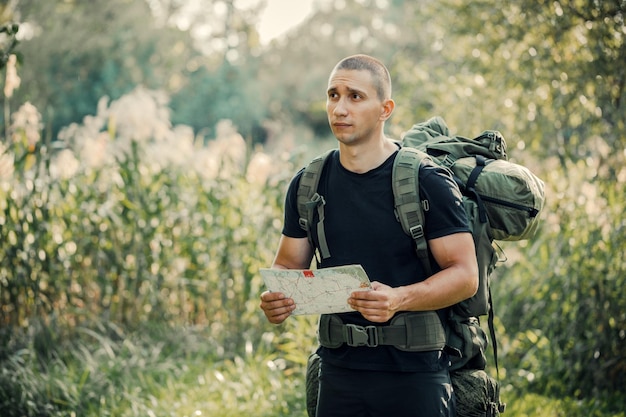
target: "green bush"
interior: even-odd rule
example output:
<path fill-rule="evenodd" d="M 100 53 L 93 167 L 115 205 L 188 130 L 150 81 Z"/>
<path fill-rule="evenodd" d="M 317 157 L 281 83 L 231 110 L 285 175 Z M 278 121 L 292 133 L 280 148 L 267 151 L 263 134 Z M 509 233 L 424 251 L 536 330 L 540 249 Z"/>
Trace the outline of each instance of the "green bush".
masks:
<path fill-rule="evenodd" d="M 497 315 L 500 319 L 501 349 L 508 384 L 556 396 L 570 395 L 576 398 L 609 398 L 615 411 L 626 406 L 616 394 L 626 385 L 626 354 L 623 346 L 626 339 L 626 300 L 623 296 L 623 289 L 626 285 L 626 224 L 623 212 L 623 202 L 626 195 L 626 182 L 623 171 L 617 179 L 611 167 L 618 167 L 619 153 L 614 161 L 587 160 L 558 166 L 554 161 L 546 160 L 546 180 L 549 189 L 544 226 L 538 237 L 519 250 L 508 249 L 510 260 L 498 273 L 498 278 L 493 287 Z"/>

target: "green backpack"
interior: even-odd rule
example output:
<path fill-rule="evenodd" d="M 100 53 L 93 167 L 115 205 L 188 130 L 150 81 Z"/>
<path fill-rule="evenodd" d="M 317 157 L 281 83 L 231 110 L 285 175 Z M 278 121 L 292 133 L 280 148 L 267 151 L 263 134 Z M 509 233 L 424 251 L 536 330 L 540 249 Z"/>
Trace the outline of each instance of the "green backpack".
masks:
<path fill-rule="evenodd" d="M 417 124 L 404 134 L 401 147 L 395 159 L 392 174 L 392 184 L 396 217 L 407 234 L 413 238 L 417 256 L 430 276 L 431 269 L 426 238 L 423 232 L 424 214 L 429 208 L 428 201 L 422 201 L 419 196 L 418 170 L 422 161 L 428 159 L 450 170 L 464 196 L 463 201 L 474 240 L 479 271 L 479 289 L 474 296 L 451 307 L 448 322 L 447 347 L 457 355 L 452 355 L 451 375 L 456 394 L 459 416 L 479 415 L 494 416 L 504 409 L 499 400 L 498 383 L 485 373 L 487 337 L 480 325 L 479 316 L 487 315 L 497 370 L 497 354 L 490 289 L 490 276 L 500 258 L 494 240 L 521 240 L 531 238 L 537 230 L 540 212 L 545 200 L 543 182 L 524 167 L 508 161 L 505 140 L 498 131 L 486 131 L 474 139 L 451 135 L 442 117 L 434 117 L 423 123 Z M 312 160 L 304 170 L 297 193 L 297 203 L 301 225 L 313 245 L 312 228 L 316 228 L 319 245 L 315 245 L 319 256 L 326 258 L 330 256 L 324 233 L 324 198 L 316 192 L 322 170 L 332 150 Z M 313 405 L 313 392 L 316 388 L 316 371 L 319 361 L 312 355 L 307 372 L 307 396 Z M 476 393 L 475 385 L 482 386 L 480 393 L 473 397 L 467 394 Z M 463 410 L 485 410 L 482 414 L 467 413 Z"/>

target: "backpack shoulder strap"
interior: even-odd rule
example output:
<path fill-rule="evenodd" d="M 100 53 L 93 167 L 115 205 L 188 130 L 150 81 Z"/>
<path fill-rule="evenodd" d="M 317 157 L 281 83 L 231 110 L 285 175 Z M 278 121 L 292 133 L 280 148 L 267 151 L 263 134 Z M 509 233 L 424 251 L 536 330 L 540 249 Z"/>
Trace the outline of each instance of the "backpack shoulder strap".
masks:
<path fill-rule="evenodd" d="M 319 183 L 322 171 L 329 157 L 334 153 L 334 148 L 315 158 L 304 168 L 297 191 L 297 206 L 299 217 L 299 223 L 301 228 L 306 231 L 308 239 L 312 247 L 318 249 L 323 259 L 330 257 L 330 253 L 328 247 L 325 236 L 324 227 L 324 211 L 325 201 L 323 197 L 317 193 Z M 318 220 L 316 229 L 318 234 L 319 248 L 317 248 L 314 242 L 312 233 L 315 211 L 318 211 Z"/>
<path fill-rule="evenodd" d="M 394 197 L 395 214 L 403 229 L 414 240 L 416 253 L 428 276 L 432 275 L 427 242 L 424 233 L 424 216 L 423 211 L 429 207 L 423 207 L 419 192 L 419 168 L 423 160 L 431 158 L 425 152 L 409 147 L 402 147 L 395 158 L 392 173 L 392 186 Z"/>

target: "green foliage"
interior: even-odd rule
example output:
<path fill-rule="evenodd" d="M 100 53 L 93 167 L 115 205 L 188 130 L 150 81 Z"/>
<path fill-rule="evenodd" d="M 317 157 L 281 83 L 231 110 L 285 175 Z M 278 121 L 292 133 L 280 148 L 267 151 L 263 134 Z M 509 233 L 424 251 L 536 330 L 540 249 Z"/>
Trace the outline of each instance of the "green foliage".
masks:
<path fill-rule="evenodd" d="M 182 71 L 190 54 L 188 34 L 171 28 L 159 26 L 151 16 L 147 1 L 113 0 L 97 4 L 85 1 L 54 1 L 20 0 L 17 4 L 17 13 L 27 30 L 25 34 L 27 40 L 20 43 L 19 51 L 24 65 L 21 69 L 22 86 L 15 94 L 14 101 L 20 103 L 31 102 L 43 112 L 52 138 L 61 128 L 75 122 L 80 122 L 83 117 L 93 113 L 100 98 L 106 96 L 116 99 L 129 92 L 139 84 L 151 88 L 168 88 L 177 74 Z"/>
<path fill-rule="evenodd" d="M 27 137 L 18 133 L 10 148 L 4 146 L 0 147 L 4 175 L 15 173 L 15 184 L 0 180 L 0 252 L 2 256 L 0 260 L 0 324 L 12 326 L 26 324 L 30 316 L 36 316 L 45 309 L 45 305 L 48 301 L 41 291 L 41 279 L 49 274 L 49 265 L 46 258 L 47 251 L 54 250 L 50 236 L 50 212 L 48 208 L 48 182 L 38 178 L 38 173 L 45 169 L 35 155 L 40 148 L 35 144 L 29 141 Z"/>
<path fill-rule="evenodd" d="M 252 63 L 245 67 L 232 65 L 225 61 L 218 69 L 213 70 L 205 66 L 199 68 L 189 74 L 187 83 L 173 95 L 171 105 L 173 116 L 172 121 L 176 123 L 183 123 L 210 137 L 214 135 L 213 127 L 221 120 L 226 119 L 232 120 L 242 134 L 248 138 L 252 138 L 257 142 L 265 141 L 265 136 L 261 131 L 261 123 L 267 116 L 266 104 L 267 100 L 261 92 L 261 87 L 256 80 L 258 72 Z"/>
<path fill-rule="evenodd" d="M 623 200 L 626 195 L 626 183 L 622 175 L 618 180 L 603 180 L 601 174 L 607 167 L 581 162 L 568 164 L 561 170 L 553 159 L 552 170 L 546 178 L 550 186 L 544 228 L 534 241 L 512 257 L 513 261 L 500 271 L 495 289 L 496 311 L 505 328 L 504 353 L 508 380 L 516 387 L 526 386 L 531 389 L 556 395 L 571 395 L 581 398 L 593 396 L 601 397 L 606 393 L 617 392 L 624 386 L 626 375 L 626 358 L 623 347 L 626 336 L 626 302 L 621 292 L 626 284 L 626 262 L 622 254 L 626 245 Z"/>
<path fill-rule="evenodd" d="M 278 416 L 305 416 L 302 357 L 295 362 L 283 356 L 284 350 L 276 351 L 273 344 L 277 341 L 271 333 L 267 333 L 254 344 L 250 341 L 242 355 L 222 360 L 217 353 L 220 347 L 213 343 L 210 329 L 184 328 L 159 324 L 143 325 L 139 331 L 127 333 L 111 323 L 94 321 L 74 328 L 70 338 L 53 335 L 58 348 L 56 354 L 49 358 L 40 357 L 35 345 L 42 328 L 20 335 L 21 347 L 3 360 L 0 375 L 0 407 L 6 417 L 63 416 L 109 416 L 122 417 L 206 415 L 222 417 L 241 415 Z M 303 351 L 300 345 L 290 356 L 296 356 Z"/>
<path fill-rule="evenodd" d="M 511 417 L 530 417 L 535 416 L 554 417 L 623 417 L 626 415 L 623 411 L 594 400 L 582 401 L 569 398 L 553 398 L 530 393 L 525 395 L 520 396 L 513 401 L 508 403 L 504 415 Z"/>
<path fill-rule="evenodd" d="M 480 120 L 482 126 L 492 126 L 504 132 L 512 141 L 536 152 L 548 150 L 550 154 L 558 154 L 563 160 L 585 158 L 590 156 L 589 141 L 599 135 L 612 147 L 623 148 L 626 128 L 623 115 L 626 92 L 623 64 L 626 60 L 625 4 L 618 2 L 555 1 L 534 1 L 509 2 L 497 0 L 471 1 L 449 0 L 441 3 L 442 9 L 455 9 L 458 24 L 448 26 L 449 32 L 442 41 L 446 47 L 441 49 L 457 87 L 452 92 L 463 91 L 467 93 L 456 96 L 456 103 L 467 111 L 465 120 L 459 118 L 459 125 L 471 125 L 472 120 Z M 457 125 L 456 121 L 446 114 L 452 125 Z M 456 106 L 451 106 L 451 111 L 457 113 Z"/>
<path fill-rule="evenodd" d="M 203 410 L 208 415 L 248 414 L 259 411 L 264 415 L 289 415 L 303 408 L 303 390 L 298 389 L 307 355 L 313 348 L 314 323 L 301 318 L 279 328 L 266 322 L 257 306 L 262 282 L 257 270 L 270 264 L 278 237 L 284 189 L 295 168 L 289 161 L 276 160 L 272 167 L 268 156 L 253 155 L 248 165 L 241 165 L 241 137 L 227 136 L 217 141 L 198 171 L 189 159 L 180 165 L 157 157 L 158 144 L 132 140 L 126 145 L 122 127 L 109 124 L 103 134 L 116 158 L 109 164 L 66 171 L 68 149 L 49 155 L 50 147 L 17 126 L 12 127 L 13 137 L 0 156 L 12 168 L 0 171 L 0 252 L 0 308 L 1 338 L 0 408 L 9 415 L 23 416 L 108 415 L 122 416 L 175 415 Z M 78 127 L 66 139 L 78 152 L 85 129 Z M 96 115 L 88 127 L 96 127 L 102 115 Z"/>

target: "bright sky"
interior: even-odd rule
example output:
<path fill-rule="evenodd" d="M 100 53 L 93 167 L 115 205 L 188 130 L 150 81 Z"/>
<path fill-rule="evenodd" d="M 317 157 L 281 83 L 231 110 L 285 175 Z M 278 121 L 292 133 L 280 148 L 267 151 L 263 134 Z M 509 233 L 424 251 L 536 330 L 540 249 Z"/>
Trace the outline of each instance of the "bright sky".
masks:
<path fill-rule="evenodd" d="M 275 38 L 284 34 L 292 28 L 302 22 L 312 11 L 312 7 L 314 0 L 267 0 L 267 6 L 261 15 L 258 29 L 261 43 L 266 44 Z"/>

